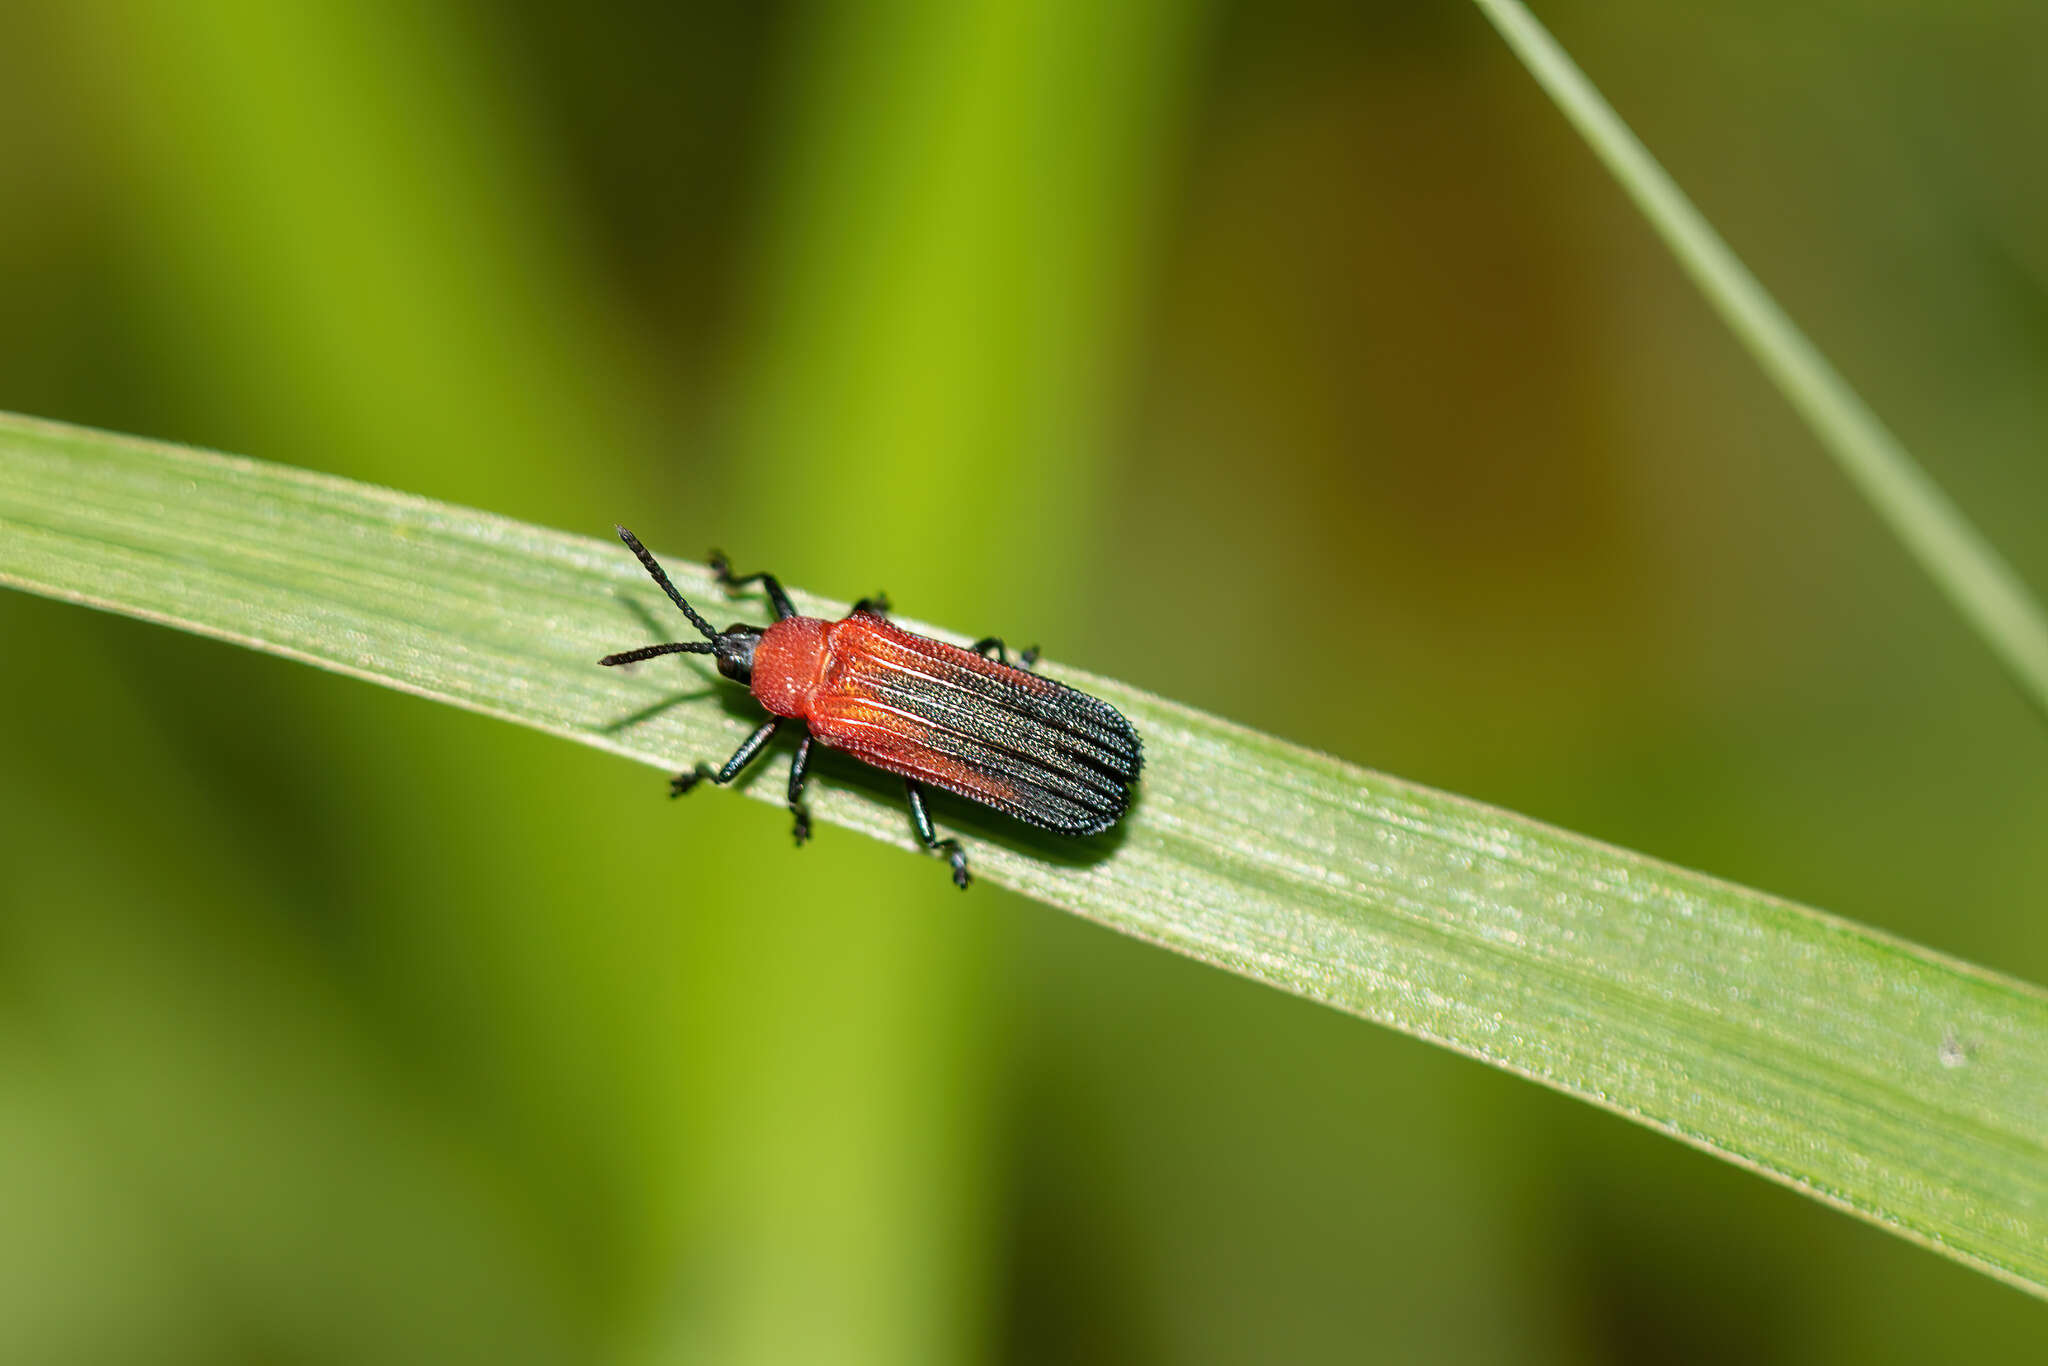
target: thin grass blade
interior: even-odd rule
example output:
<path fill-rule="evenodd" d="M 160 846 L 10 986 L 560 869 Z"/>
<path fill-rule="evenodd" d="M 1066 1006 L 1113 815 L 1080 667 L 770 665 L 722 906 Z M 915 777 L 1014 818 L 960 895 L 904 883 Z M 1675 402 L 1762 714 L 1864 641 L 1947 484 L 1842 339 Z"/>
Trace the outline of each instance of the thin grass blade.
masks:
<path fill-rule="evenodd" d="M 1921 567 L 1988 646 L 2044 718 L 2048 718 L 2048 613 L 2019 575 L 1779 306 L 1594 86 L 1520 0 L 1474 1 L 1632 199 L 1700 290 Z"/>

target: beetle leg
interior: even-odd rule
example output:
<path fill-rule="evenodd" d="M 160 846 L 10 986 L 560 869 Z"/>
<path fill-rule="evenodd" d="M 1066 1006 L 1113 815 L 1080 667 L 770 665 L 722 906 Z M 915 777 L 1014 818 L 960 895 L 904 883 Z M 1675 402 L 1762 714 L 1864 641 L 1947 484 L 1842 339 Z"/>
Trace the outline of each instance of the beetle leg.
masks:
<path fill-rule="evenodd" d="M 922 843 L 933 852 L 944 852 L 952 868 L 952 879 L 957 887 L 965 891 L 970 881 L 965 853 L 958 840 L 950 838 L 940 839 L 937 835 L 925 805 L 923 787 L 915 780 L 906 779 L 906 790 L 914 826 Z"/>
<path fill-rule="evenodd" d="M 714 774 L 706 764 L 698 764 L 693 771 L 677 775 L 671 782 L 671 797 L 679 797 L 689 792 L 701 781 L 708 779 L 716 785 L 729 785 L 770 741 L 785 718 L 778 716 L 768 719 L 743 742 L 721 769 Z"/>
<path fill-rule="evenodd" d="M 1000 663 L 1008 667 L 1011 663 L 1002 638 L 992 636 L 983 638 L 970 647 L 975 653 L 993 657 Z M 1034 645 L 1021 653 L 1018 658 L 1018 666 L 1028 670 L 1037 662 L 1040 654 L 1039 646 Z"/>
<path fill-rule="evenodd" d="M 809 838 L 811 831 L 809 813 L 801 803 L 802 792 L 807 776 L 807 766 L 814 738 L 807 733 L 798 746 L 791 767 L 788 791 L 788 805 L 794 819 L 793 834 L 796 843 L 799 847 Z"/>
<path fill-rule="evenodd" d="M 670 795 L 672 799 L 685 795 L 704 779 L 715 777 L 708 764 L 698 763 L 693 770 L 677 774 L 670 780 Z"/>
<path fill-rule="evenodd" d="M 768 572 L 758 572 L 742 576 L 734 574 L 727 558 L 721 550 L 713 549 L 709 554 L 708 563 L 719 583 L 730 591 L 758 581 L 776 610 L 779 620 L 798 616 L 796 610 L 776 577 Z"/>
<path fill-rule="evenodd" d="M 888 595 L 884 590 L 871 597 L 865 597 L 854 604 L 852 611 L 857 614 L 866 613 L 885 617 L 891 610 L 891 603 Z"/>

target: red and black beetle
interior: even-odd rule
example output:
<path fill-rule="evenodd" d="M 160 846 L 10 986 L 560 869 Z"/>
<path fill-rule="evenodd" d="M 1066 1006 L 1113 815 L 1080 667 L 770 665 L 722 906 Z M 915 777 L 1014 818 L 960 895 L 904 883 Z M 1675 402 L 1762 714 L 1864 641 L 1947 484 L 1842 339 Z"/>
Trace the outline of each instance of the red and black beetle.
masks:
<path fill-rule="evenodd" d="M 886 599 L 863 599 L 839 622 L 799 616 L 774 575 L 735 576 L 717 551 L 709 563 L 728 589 L 759 582 L 778 618 L 766 629 L 739 623 L 717 632 L 677 591 L 659 564 L 630 531 L 619 526 L 620 538 L 706 641 L 662 643 L 610 655 L 598 662 L 613 667 L 673 653 L 711 654 L 721 675 L 747 685 L 770 716 L 715 773 L 705 763 L 671 781 L 671 796 L 680 796 L 705 779 L 727 785 L 763 750 L 785 719 L 799 720 L 808 728 L 793 761 L 787 797 L 799 845 L 810 835 L 801 795 L 813 741 L 905 778 L 913 826 L 926 848 L 947 854 L 956 886 L 968 886 L 966 855 L 957 840 L 938 838 L 924 803 L 923 786 L 935 786 L 1054 833 L 1084 837 L 1104 832 L 1125 814 L 1142 763 L 1141 745 L 1130 723 L 1108 703 L 1030 671 L 1036 648 L 1021 655 L 1022 668 L 1011 665 L 1001 639 L 987 637 L 968 650 L 908 631 L 888 621 Z"/>

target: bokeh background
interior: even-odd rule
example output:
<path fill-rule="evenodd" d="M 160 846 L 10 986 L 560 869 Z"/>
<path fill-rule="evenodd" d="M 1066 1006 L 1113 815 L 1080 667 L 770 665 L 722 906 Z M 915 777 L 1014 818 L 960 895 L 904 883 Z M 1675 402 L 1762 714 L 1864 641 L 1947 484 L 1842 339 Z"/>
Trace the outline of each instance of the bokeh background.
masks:
<path fill-rule="evenodd" d="M 591 533 L 623 518 L 669 554 L 712 545 L 843 599 L 886 587 L 911 614 L 1012 640 L 1333 752 L 1846 914 L 2028 979 L 2048 982 L 2048 733 L 1847 488 L 1469 4 L 1174 1 L 830 4 L 339 0 L 8 0 L 0 38 L 0 407 L 259 455 Z M 2040 1303 L 1666 1140 L 1438 1050 L 1185 962 L 831 829 L 794 856 L 781 818 L 721 795 L 668 804 L 658 774 L 537 735 L 172 632 L 5 593 L 0 628 L 0 1358 L 11 1362 L 1858 1362 L 2020 1358 L 2048 1335 Z M 1540 13 L 1783 301 L 2042 592 L 2048 590 L 2047 10 L 2026 0 L 1620 7 L 1570 0 Z"/>

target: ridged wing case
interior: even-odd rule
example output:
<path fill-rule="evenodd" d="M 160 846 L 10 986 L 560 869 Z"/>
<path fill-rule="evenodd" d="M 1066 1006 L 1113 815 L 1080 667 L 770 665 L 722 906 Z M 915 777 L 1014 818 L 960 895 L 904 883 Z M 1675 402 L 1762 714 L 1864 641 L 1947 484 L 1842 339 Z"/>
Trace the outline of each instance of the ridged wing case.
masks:
<path fill-rule="evenodd" d="M 875 614 L 859 613 L 829 626 L 829 656 L 806 717 L 813 736 L 878 767 L 984 804 L 1043 829 L 1067 835 L 1094 835 L 1113 825 L 1125 812 L 1142 763 L 1141 745 L 1129 722 L 1109 704 L 1056 681 L 908 631 Z"/>

